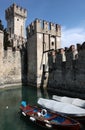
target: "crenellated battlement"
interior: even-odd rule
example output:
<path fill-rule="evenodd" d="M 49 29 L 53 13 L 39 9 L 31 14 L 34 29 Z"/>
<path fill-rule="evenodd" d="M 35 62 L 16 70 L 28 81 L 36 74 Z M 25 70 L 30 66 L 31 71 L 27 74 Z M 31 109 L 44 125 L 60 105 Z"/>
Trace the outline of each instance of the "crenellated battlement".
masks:
<path fill-rule="evenodd" d="M 36 32 L 37 32 L 41 33 L 39 32 L 43 33 L 53 35 L 57 36 L 55 35 L 60 36 L 61 36 L 61 26 L 60 25 L 49 22 L 45 21 L 46 20 L 35 19 L 35 21 L 30 24 L 27 28 L 27 31 L 29 35 L 31 35 Z"/>
<path fill-rule="evenodd" d="M 16 13 L 19 17 L 20 16 L 24 18 L 28 17 L 27 16 L 27 10 L 15 4 L 13 4 L 13 5 L 9 7 L 9 8 L 5 10 L 5 16 L 6 20 L 10 18 L 11 17 L 17 16 L 16 15 Z"/>
<path fill-rule="evenodd" d="M 77 44 L 77 47 L 78 51 L 83 50 L 85 50 L 85 42 L 81 43 L 83 44 Z"/>
<path fill-rule="evenodd" d="M 85 51 L 85 42 L 84 42 L 80 44 L 78 43 L 75 45 L 77 50 L 83 52 L 84 49 Z M 71 51 L 71 47 L 74 46 L 72 44 L 70 47 L 66 47 L 63 49 L 67 52 L 70 52 Z"/>

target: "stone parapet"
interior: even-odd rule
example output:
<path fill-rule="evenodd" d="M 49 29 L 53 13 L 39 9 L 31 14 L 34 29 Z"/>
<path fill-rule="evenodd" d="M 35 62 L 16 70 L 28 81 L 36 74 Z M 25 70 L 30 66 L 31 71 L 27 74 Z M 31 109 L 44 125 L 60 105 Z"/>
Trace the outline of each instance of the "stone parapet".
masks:
<path fill-rule="evenodd" d="M 16 14 L 21 17 L 26 18 L 27 18 L 27 10 L 22 8 L 23 7 L 18 6 L 15 4 L 14 4 L 11 6 L 7 9 L 6 8 L 5 15 L 6 20 L 10 18 L 11 17 L 17 16 L 16 15 Z"/>
<path fill-rule="evenodd" d="M 49 22 L 45 21 L 46 20 L 35 19 L 35 21 L 30 24 L 27 28 L 28 35 L 30 36 L 37 32 L 40 33 L 48 34 L 61 37 L 61 26 L 60 25 Z"/>

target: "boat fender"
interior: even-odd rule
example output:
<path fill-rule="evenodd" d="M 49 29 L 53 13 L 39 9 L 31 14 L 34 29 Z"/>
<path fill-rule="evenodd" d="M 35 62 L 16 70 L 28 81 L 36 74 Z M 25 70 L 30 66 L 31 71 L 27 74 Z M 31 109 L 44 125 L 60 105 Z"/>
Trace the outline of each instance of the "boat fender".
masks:
<path fill-rule="evenodd" d="M 51 123 L 47 120 L 44 120 L 44 122 L 49 123 Z"/>
<path fill-rule="evenodd" d="M 25 112 L 22 112 L 22 115 L 25 116 L 26 116 Z"/>
<path fill-rule="evenodd" d="M 26 107 L 26 101 L 22 101 L 21 104 L 23 107 Z"/>
<path fill-rule="evenodd" d="M 30 117 L 30 120 L 34 122 L 35 121 L 37 120 L 33 117 Z"/>
<path fill-rule="evenodd" d="M 52 128 L 52 125 L 48 124 L 44 124 L 47 126 L 45 127 Z"/>
<path fill-rule="evenodd" d="M 46 116 L 47 114 L 47 110 L 46 109 L 42 109 L 41 114 L 42 116 Z"/>

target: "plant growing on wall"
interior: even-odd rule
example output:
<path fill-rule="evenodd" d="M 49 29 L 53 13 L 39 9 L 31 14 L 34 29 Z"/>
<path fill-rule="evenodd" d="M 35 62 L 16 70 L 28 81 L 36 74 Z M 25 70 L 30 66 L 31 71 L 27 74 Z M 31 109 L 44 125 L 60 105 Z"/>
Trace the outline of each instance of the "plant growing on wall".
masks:
<path fill-rule="evenodd" d="M 2 23 L 2 20 L 0 20 L 0 30 L 4 32 L 4 49 L 7 50 L 7 47 L 11 46 L 9 39 L 9 34 L 6 29 L 6 27 L 4 30 L 4 27 Z"/>
<path fill-rule="evenodd" d="M 0 30 L 2 30 L 3 32 L 4 26 L 2 25 L 2 21 L 0 19 Z"/>

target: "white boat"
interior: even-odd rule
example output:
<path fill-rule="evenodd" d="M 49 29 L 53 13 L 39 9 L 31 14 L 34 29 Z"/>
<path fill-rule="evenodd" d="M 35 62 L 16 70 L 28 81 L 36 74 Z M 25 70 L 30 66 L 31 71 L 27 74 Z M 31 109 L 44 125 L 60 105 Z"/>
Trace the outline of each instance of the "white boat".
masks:
<path fill-rule="evenodd" d="M 61 97 L 63 96 L 53 95 L 52 98 L 54 100 L 65 103 L 71 104 L 75 106 L 77 106 L 81 108 L 84 108 L 85 110 L 85 100 L 77 98 L 73 98 L 65 96 Z"/>
<path fill-rule="evenodd" d="M 58 101 L 56 100 L 55 102 L 54 98 L 52 99 L 39 98 L 37 103 L 42 106 L 53 111 L 63 114 L 67 116 L 71 116 L 70 117 L 80 120 L 79 119 L 83 120 L 83 118 L 85 122 L 85 109 L 78 106 L 79 105 L 85 105 L 83 104 L 84 102 L 84 100 L 75 98 L 65 98 L 67 97 L 63 98 L 58 96 Z M 78 102 L 78 101 L 82 101 L 82 102 Z M 62 101 L 60 100 L 63 99 Z"/>

